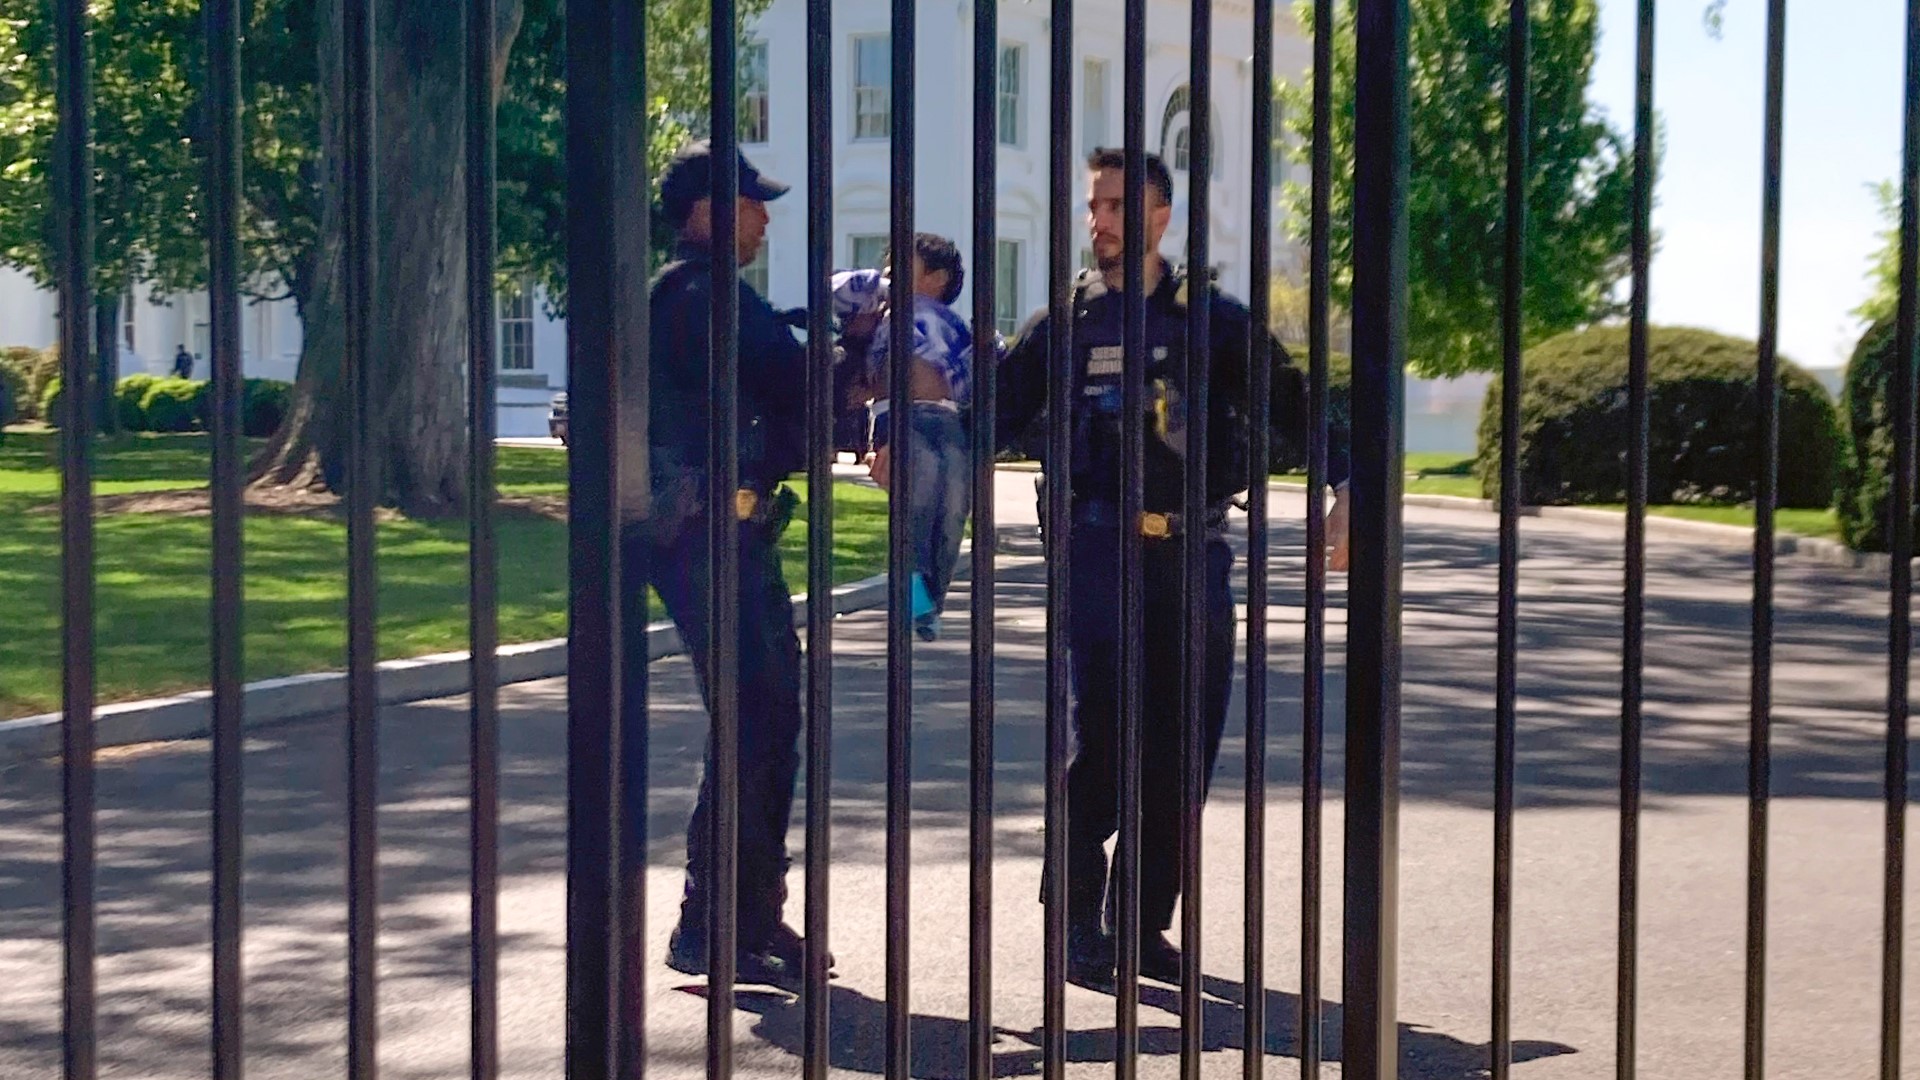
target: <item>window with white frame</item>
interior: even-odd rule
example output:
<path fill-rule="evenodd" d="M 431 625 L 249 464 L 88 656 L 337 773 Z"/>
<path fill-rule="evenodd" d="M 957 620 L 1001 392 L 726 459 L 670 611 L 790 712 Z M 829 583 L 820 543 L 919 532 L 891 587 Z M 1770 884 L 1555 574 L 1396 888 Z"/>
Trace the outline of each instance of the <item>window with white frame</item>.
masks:
<path fill-rule="evenodd" d="M 130 288 L 121 300 L 121 319 L 123 346 L 129 352 L 137 351 L 135 323 L 135 294 Z"/>
<path fill-rule="evenodd" d="M 1103 59 L 1087 58 L 1083 63 L 1082 110 L 1082 146 L 1085 153 L 1090 154 L 1107 144 L 1111 127 L 1109 112 L 1109 62 Z"/>
<path fill-rule="evenodd" d="M 533 291 L 530 283 L 522 282 L 499 298 L 498 337 L 499 367 L 504 372 L 522 372 L 534 370 L 533 329 Z"/>
<path fill-rule="evenodd" d="M 886 139 L 890 133 L 891 38 L 889 34 L 855 36 L 853 40 L 853 138 L 857 140 Z"/>
<path fill-rule="evenodd" d="M 768 245 L 764 242 L 753 261 L 740 268 L 740 273 L 743 280 L 764 298 L 768 292 L 770 276 L 769 267 Z"/>
<path fill-rule="evenodd" d="M 889 237 L 885 234 L 857 234 L 849 236 L 849 269 L 880 269 L 885 258 Z"/>
<path fill-rule="evenodd" d="M 743 45 L 740 54 L 738 78 L 742 96 L 740 114 L 742 124 L 741 141 L 748 144 L 764 144 L 770 139 L 768 47 L 764 41 L 752 41 Z"/>
<path fill-rule="evenodd" d="M 1022 44 L 1010 43 L 1001 45 L 999 56 L 998 89 L 998 138 L 1002 145 L 1018 147 L 1025 145 L 1024 107 L 1025 48 Z"/>
<path fill-rule="evenodd" d="M 1010 338 L 1018 331 L 1023 315 L 1021 304 L 1024 242 L 1000 238 L 996 243 L 995 292 L 995 324 L 1001 334 Z"/>

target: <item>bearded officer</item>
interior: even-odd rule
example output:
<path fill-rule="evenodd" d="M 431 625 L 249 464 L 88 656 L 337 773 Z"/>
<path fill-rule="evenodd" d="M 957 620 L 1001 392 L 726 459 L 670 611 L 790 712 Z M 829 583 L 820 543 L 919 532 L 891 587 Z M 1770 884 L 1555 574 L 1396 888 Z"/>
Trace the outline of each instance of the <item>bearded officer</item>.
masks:
<path fill-rule="evenodd" d="M 1134 288 L 1124 274 L 1124 151 L 1104 148 L 1089 156 L 1088 223 L 1099 270 L 1082 273 L 1073 293 L 1072 458 L 1070 482 L 1070 660 L 1074 699 L 1074 751 L 1068 770 L 1066 901 L 1069 979 L 1088 986 L 1111 984 L 1119 877 L 1104 852 L 1118 822 L 1120 598 L 1116 574 L 1122 542 L 1144 543 L 1140 973 L 1158 981 L 1178 982 L 1181 953 L 1166 938 L 1180 891 L 1184 657 L 1180 646 L 1182 575 L 1179 538 L 1190 528 L 1207 531 L 1205 590 L 1195 601 L 1205 606 L 1204 775 L 1211 779 L 1230 696 L 1236 626 L 1229 580 L 1233 557 L 1225 536 L 1227 505 L 1248 483 L 1250 332 L 1256 332 L 1246 307 L 1214 290 L 1210 306 L 1212 351 L 1195 366 L 1210 377 L 1206 505 L 1185 513 L 1185 345 L 1188 293 L 1204 285 L 1185 281 L 1157 252 L 1172 213 L 1172 177 L 1157 156 L 1146 157 L 1145 255 L 1141 288 L 1146 303 L 1146 415 L 1130 421 L 1145 425 L 1142 520 L 1121 520 L 1124 296 Z M 1026 434 L 1047 405 L 1049 316 L 1044 309 L 1030 320 L 1000 368 L 997 442 L 1005 448 Z M 1283 446 L 1303 449 L 1308 421 L 1301 374 L 1275 341 L 1272 416 Z M 1329 566 L 1344 570 L 1347 556 L 1346 456 L 1342 445 L 1328 460 L 1336 497 L 1328 518 Z"/>

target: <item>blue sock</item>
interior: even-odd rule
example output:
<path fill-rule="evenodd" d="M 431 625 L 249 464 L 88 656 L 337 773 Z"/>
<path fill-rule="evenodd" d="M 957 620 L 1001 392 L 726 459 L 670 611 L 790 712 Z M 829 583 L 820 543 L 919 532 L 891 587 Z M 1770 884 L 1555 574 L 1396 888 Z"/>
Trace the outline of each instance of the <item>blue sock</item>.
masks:
<path fill-rule="evenodd" d="M 917 572 L 912 575 L 911 588 L 911 607 L 912 617 L 917 620 L 922 619 L 935 613 L 937 609 L 922 575 Z"/>

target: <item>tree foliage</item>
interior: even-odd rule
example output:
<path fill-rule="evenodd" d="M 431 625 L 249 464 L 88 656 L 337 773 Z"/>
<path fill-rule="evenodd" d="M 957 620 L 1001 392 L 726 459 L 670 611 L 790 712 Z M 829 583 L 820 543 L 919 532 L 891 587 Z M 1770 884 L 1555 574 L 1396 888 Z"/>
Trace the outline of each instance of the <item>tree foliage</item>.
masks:
<path fill-rule="evenodd" d="M 341 349 L 339 167 L 326 126 L 339 112 L 338 38 L 328 31 L 338 5 L 312 0 L 256 0 L 248 5 L 243 59 L 243 279 L 257 299 L 292 299 L 303 321 L 305 350 L 284 439 L 257 463 L 256 474 L 284 482 L 326 482 L 334 400 Z M 207 276 L 204 200 L 204 51 L 199 0 L 95 0 L 89 12 L 95 154 L 96 288 L 103 301 L 116 302 L 130 283 L 145 280 L 161 295 L 203 287 Z M 564 0 L 516 0 L 501 6 L 501 58 L 493 75 L 503 83 L 498 124 L 500 270 L 503 282 L 533 279 L 559 307 L 564 295 Z M 54 99 L 53 0 L 0 0 L 0 261 L 23 268 L 44 286 L 55 280 L 53 201 L 49 168 L 57 125 Z M 646 5 L 650 161 L 655 171 L 686 137 L 699 131 L 708 107 L 708 0 L 663 0 Z M 420 354 L 380 358 L 396 381 L 426 367 L 462 366 L 464 350 L 446 348 L 447 304 L 460 302 L 461 289 L 435 289 L 436 303 L 411 305 L 421 321 L 437 321 L 438 337 L 383 325 L 382 349 Z M 404 407 L 412 415 L 460 410 L 458 379 L 437 379 Z M 402 424 L 384 453 L 397 462 L 448 456 L 412 453 Z M 390 115 L 383 129 L 433 131 L 440 119 Z M 748 0 L 737 9 L 744 27 L 766 8 L 768 0 Z M 409 191 L 407 177 L 382 175 L 382 188 L 395 198 Z M 382 109 L 421 98 L 415 91 L 382 95 Z M 434 197 L 458 200 L 457 184 Z M 434 166 L 432 185 L 453 175 Z M 406 492 L 388 492 L 395 501 L 408 504 Z M 462 486 L 441 475 L 440 488 Z M 301 461 L 318 454 L 319 469 Z"/>
<path fill-rule="evenodd" d="M 1411 0 L 1410 71 L 1412 169 L 1409 188 L 1409 361 L 1423 375 L 1446 375 L 1497 368 L 1500 355 L 1500 303 L 1505 237 L 1507 24 L 1501 0 Z M 1533 342 L 1616 313 L 1615 287 L 1628 271 L 1633 163 L 1626 138 L 1586 99 L 1598 36 L 1596 0 L 1532 0 L 1531 117 L 1525 340 Z M 1335 15 L 1332 125 L 1332 294 L 1343 305 L 1351 303 L 1356 51 L 1354 8 L 1343 4 Z M 1309 84 L 1282 87 L 1285 124 L 1291 137 L 1309 147 L 1314 137 Z M 1302 239 L 1310 222 L 1308 190 L 1295 183 L 1284 190 L 1291 221 Z M 1300 7 L 1301 25 L 1312 25 L 1311 0 Z"/>

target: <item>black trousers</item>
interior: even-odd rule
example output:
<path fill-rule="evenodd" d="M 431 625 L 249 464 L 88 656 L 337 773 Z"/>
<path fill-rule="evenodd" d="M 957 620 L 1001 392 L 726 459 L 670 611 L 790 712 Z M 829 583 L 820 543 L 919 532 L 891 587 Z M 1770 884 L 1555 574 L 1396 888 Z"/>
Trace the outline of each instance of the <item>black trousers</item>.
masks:
<path fill-rule="evenodd" d="M 1068 767 L 1067 912 L 1070 929 L 1083 934 L 1100 925 L 1103 906 L 1110 931 L 1116 922 L 1122 868 L 1110 865 L 1103 844 L 1117 832 L 1119 811 L 1121 622 L 1118 569 L 1122 536 L 1118 525 L 1075 522 L 1071 539 L 1070 656 L 1075 697 L 1073 754 Z M 1180 538 L 1147 541 L 1143 561 L 1143 673 L 1141 769 L 1141 932 L 1168 930 L 1180 893 L 1182 784 L 1185 722 L 1181 702 L 1187 661 L 1180 648 L 1181 607 Z M 1204 594 L 1197 601 L 1205 606 L 1205 688 L 1202 711 L 1205 782 L 1209 787 L 1229 703 L 1237 631 L 1229 579 L 1234 556 L 1224 538 L 1208 539 Z"/>
<path fill-rule="evenodd" d="M 786 846 L 799 764 L 798 740 L 802 730 L 800 653 L 789 592 L 781 567 L 775 530 L 762 522 L 740 525 L 740 595 L 738 601 L 738 701 L 739 763 L 737 928 L 742 948 L 760 944 L 781 922 L 790 860 Z M 709 610 L 707 527 L 700 519 L 665 543 L 650 544 L 635 532 L 626 538 L 628 562 L 643 556 L 651 563 L 652 581 L 689 650 L 709 715 Z M 711 737 L 696 804 L 687 832 L 687 867 L 682 922 L 703 933 L 709 894 L 713 784 Z M 647 663 L 645 632 L 629 632 L 624 639 L 628 666 Z"/>

